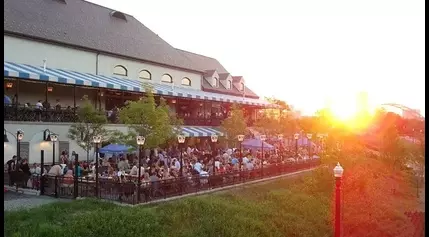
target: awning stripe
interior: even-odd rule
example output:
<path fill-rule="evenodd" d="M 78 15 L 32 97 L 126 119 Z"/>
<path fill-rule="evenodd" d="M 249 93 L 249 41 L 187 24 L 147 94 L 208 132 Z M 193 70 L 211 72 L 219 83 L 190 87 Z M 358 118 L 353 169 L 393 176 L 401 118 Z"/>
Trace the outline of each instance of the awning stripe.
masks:
<path fill-rule="evenodd" d="M 8 62 L 4 62 L 4 77 L 13 77 L 25 79 L 29 79 L 67 84 L 88 86 L 102 88 L 106 88 L 138 92 L 145 91 L 142 87 L 142 82 L 138 80 L 133 80 L 126 78 L 112 77 L 101 75 L 97 75 L 86 73 L 81 73 L 67 70 L 47 68 L 44 72 L 43 67 Z M 178 87 L 174 87 L 170 84 L 148 82 L 148 84 L 153 85 L 154 93 L 158 94 L 175 96 L 185 98 L 202 99 L 202 98 L 214 101 L 225 101 L 237 103 L 271 107 L 275 106 L 266 101 L 258 99 L 246 98 L 241 97 L 202 91 L 197 89 Z M 197 133 L 202 133 L 198 129 Z"/>
<path fill-rule="evenodd" d="M 221 132 L 220 133 L 220 128 L 211 127 L 197 126 L 182 126 L 181 128 L 181 132 L 184 136 L 189 137 L 208 137 L 212 135 L 215 135 L 221 136 L 225 135 Z"/>

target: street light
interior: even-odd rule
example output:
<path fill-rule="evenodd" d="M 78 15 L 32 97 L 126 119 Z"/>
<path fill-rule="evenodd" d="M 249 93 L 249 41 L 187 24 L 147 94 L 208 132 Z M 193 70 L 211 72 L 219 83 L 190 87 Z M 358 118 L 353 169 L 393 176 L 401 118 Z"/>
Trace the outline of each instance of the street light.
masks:
<path fill-rule="evenodd" d="M 341 198 L 341 181 L 343 173 L 343 169 L 340 164 L 341 163 L 337 163 L 336 167 L 333 169 L 334 175 L 336 182 L 336 187 L 335 192 L 336 190 L 335 203 L 336 206 L 335 211 L 335 237 L 341 237 L 341 224 L 340 220 L 341 212 Z"/>
<path fill-rule="evenodd" d="M 294 135 L 295 143 L 295 154 L 297 158 L 298 156 L 298 140 L 300 136 L 300 135 L 299 133 L 295 133 Z"/>
<path fill-rule="evenodd" d="M 139 151 L 138 168 L 138 183 L 137 196 L 137 200 L 140 201 L 140 195 L 141 177 L 141 163 L 143 147 L 145 143 L 145 137 L 140 135 L 136 137 L 136 141 L 138 146 L 139 146 Z"/>
<path fill-rule="evenodd" d="M 98 170 L 99 166 L 98 155 L 98 146 L 101 142 L 102 139 L 101 136 L 98 135 L 93 137 L 93 142 L 95 146 L 96 157 L 95 160 L 95 181 L 96 197 L 99 198 L 99 186 L 98 177 L 99 175 Z"/>
<path fill-rule="evenodd" d="M 279 140 L 281 144 L 281 149 L 283 149 L 283 144 L 284 146 L 283 141 L 283 134 L 278 134 L 277 137 L 278 141 Z M 281 161 L 283 161 L 283 155 L 281 155 Z"/>
<path fill-rule="evenodd" d="M 240 149 L 239 152 L 240 150 L 239 163 L 239 169 L 241 172 L 242 166 L 242 142 L 244 141 L 245 135 L 238 135 L 237 138 L 239 142 L 239 146 L 240 144 L 239 149 Z"/>
<path fill-rule="evenodd" d="M 216 171 L 215 160 L 215 156 L 217 155 L 215 151 L 216 148 L 215 145 L 216 144 L 218 140 L 218 136 L 214 134 L 215 135 L 211 135 L 212 148 L 212 152 L 213 166 L 213 175 L 215 175 Z"/>
<path fill-rule="evenodd" d="M 261 145 L 262 152 L 261 155 L 261 176 L 263 176 L 263 169 L 264 153 L 264 142 L 266 139 L 266 135 L 260 135 Z"/>
<path fill-rule="evenodd" d="M 183 151 L 183 144 L 184 144 L 186 139 L 184 135 L 179 135 L 177 136 L 178 140 L 180 153 L 180 176 L 183 177 L 183 153 L 182 155 Z"/>
<path fill-rule="evenodd" d="M 53 149 L 53 153 L 52 164 L 55 165 L 55 151 L 56 151 L 55 147 L 56 143 L 58 140 L 58 135 L 56 134 L 51 133 L 50 135 L 50 139 L 52 143 Z"/>
<path fill-rule="evenodd" d="M 310 133 L 309 133 L 306 135 L 308 139 L 309 152 L 308 153 L 310 159 L 311 157 L 311 147 L 312 143 L 311 145 L 312 134 Z"/>
<path fill-rule="evenodd" d="M 4 143 L 8 143 L 9 141 L 7 136 L 7 132 L 5 128 L 4 131 Z"/>
<path fill-rule="evenodd" d="M 24 136 L 24 132 L 20 129 L 17 130 L 16 135 L 12 134 L 14 133 L 8 132 L 5 128 L 4 131 L 4 143 L 8 143 L 9 141 L 8 136 L 7 138 L 7 133 L 10 133 L 16 140 L 17 146 L 16 150 L 17 158 L 17 162 L 21 159 L 20 156 L 20 146 L 21 140 L 22 140 Z M 15 166 L 15 169 L 18 169 L 18 166 Z"/>
<path fill-rule="evenodd" d="M 17 161 L 19 162 L 21 159 L 20 154 L 20 150 L 21 142 L 24 136 L 24 132 L 20 129 L 18 129 L 16 134 L 17 144 L 17 157 L 18 155 Z"/>

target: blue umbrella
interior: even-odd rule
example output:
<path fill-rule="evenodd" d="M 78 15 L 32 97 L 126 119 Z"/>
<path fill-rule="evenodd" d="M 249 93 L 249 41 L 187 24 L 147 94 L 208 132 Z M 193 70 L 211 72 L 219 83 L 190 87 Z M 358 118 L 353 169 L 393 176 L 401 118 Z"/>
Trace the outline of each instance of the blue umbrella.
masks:
<path fill-rule="evenodd" d="M 247 139 L 242 142 L 242 146 L 245 148 L 257 149 L 261 149 L 262 147 L 262 141 L 259 139 Z M 265 142 L 264 143 L 264 150 L 273 150 L 274 148 L 274 146 Z"/>
<path fill-rule="evenodd" d="M 10 99 L 11 98 L 6 95 L 4 95 L 4 104 L 12 104 L 12 100 Z"/>
<path fill-rule="evenodd" d="M 134 148 L 126 145 L 118 144 L 110 144 L 106 146 L 99 149 L 99 153 L 119 153 L 128 152 L 134 150 Z"/>

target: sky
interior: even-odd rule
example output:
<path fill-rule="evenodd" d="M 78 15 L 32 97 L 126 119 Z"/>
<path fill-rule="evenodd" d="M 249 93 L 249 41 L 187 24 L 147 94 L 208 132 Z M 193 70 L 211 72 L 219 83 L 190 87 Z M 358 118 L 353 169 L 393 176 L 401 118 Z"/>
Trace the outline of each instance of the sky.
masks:
<path fill-rule="evenodd" d="M 261 96 L 272 96 L 285 101 L 306 114 L 310 114 L 323 107 L 329 102 L 339 109 L 345 109 L 349 106 L 355 106 L 357 93 L 364 91 L 368 94 L 370 107 L 385 103 L 396 103 L 420 110 L 424 114 L 425 100 L 424 96 L 425 58 L 425 17 L 423 0 L 361 0 L 357 1 L 345 0 L 266 0 L 262 1 L 226 0 L 207 1 L 203 0 L 162 0 L 150 1 L 128 0 L 89 0 L 93 2 L 132 15 L 174 47 L 215 58 L 234 76 L 244 76 L 247 86 Z"/>

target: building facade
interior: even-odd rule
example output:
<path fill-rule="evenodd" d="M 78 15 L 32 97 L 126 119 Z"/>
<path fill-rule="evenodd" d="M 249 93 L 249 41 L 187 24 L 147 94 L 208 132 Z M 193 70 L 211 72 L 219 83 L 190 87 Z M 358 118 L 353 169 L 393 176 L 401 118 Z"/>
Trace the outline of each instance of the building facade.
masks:
<path fill-rule="evenodd" d="M 40 161 L 40 149 L 45 150 L 45 157 L 51 157 L 53 152 L 53 143 L 44 141 L 43 133 L 48 130 L 60 136 L 55 149 L 57 154 L 64 150 L 76 151 L 82 160 L 87 158 L 82 149 L 74 142 L 67 138 L 68 129 L 75 119 L 75 109 L 79 107 L 83 96 L 87 96 L 96 108 L 107 111 L 110 123 L 106 128 L 126 132 L 127 128 L 109 117 L 109 112 L 124 105 L 125 101 L 139 99 L 144 93 L 144 85 L 149 85 L 153 88 L 156 99 L 163 97 L 168 103 L 172 112 L 184 120 L 183 133 L 190 137 L 194 136 L 207 137 L 213 134 L 223 135 L 219 128 L 221 121 L 226 118 L 233 103 L 242 104 L 249 122 L 255 120 L 259 109 L 269 107 L 269 103 L 260 99 L 251 89 L 246 87 L 244 78 L 232 75 L 216 59 L 177 49 L 173 47 L 133 17 L 123 13 L 81 0 L 5 0 L 4 35 L 4 77 L 5 99 L 4 111 L 5 121 L 5 134 L 10 142 L 5 143 L 4 163 L 16 153 L 16 144 L 15 133 L 19 128 L 25 133 L 21 145 L 21 158 L 28 158 L 31 163 Z M 40 101 L 44 106 L 42 115 L 35 113 L 35 104 Z"/>

